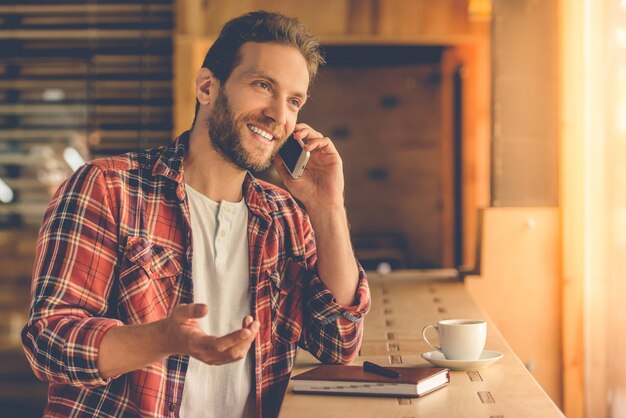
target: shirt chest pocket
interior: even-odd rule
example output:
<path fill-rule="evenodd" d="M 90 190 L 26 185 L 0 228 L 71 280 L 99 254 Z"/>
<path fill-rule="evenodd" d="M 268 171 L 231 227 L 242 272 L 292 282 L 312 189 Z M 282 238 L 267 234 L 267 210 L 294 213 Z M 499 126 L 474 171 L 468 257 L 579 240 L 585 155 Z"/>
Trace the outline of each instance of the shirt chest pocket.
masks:
<path fill-rule="evenodd" d="M 141 323 L 150 322 L 164 318 L 168 315 L 177 291 L 179 291 L 179 278 L 182 268 L 177 255 L 173 249 L 155 244 L 142 237 L 133 237 L 128 239 L 121 266 L 119 277 L 119 303 L 118 308 L 120 316 L 128 323 Z"/>
<path fill-rule="evenodd" d="M 295 343 L 300 339 L 302 322 L 302 286 L 300 278 L 302 267 L 300 263 L 288 260 L 282 270 L 283 271 L 271 269 L 266 272 L 270 286 L 269 293 L 272 323 L 271 329 L 272 339 L 283 344 L 291 344 Z"/>

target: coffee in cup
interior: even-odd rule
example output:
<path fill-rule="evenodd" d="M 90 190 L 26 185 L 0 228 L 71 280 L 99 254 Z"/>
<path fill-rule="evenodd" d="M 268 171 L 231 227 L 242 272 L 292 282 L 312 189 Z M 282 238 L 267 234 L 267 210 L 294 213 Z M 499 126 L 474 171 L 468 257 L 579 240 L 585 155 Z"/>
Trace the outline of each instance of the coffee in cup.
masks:
<path fill-rule="evenodd" d="M 485 345 L 486 337 L 486 322 L 482 320 L 458 319 L 441 320 L 435 325 L 428 325 L 422 329 L 422 336 L 425 342 L 433 349 L 442 352 L 446 359 L 451 360 L 463 360 L 467 361 L 479 359 Z M 426 336 L 426 333 L 429 328 L 433 328 L 437 331 L 439 338 L 440 346 L 436 346 L 431 343 Z"/>

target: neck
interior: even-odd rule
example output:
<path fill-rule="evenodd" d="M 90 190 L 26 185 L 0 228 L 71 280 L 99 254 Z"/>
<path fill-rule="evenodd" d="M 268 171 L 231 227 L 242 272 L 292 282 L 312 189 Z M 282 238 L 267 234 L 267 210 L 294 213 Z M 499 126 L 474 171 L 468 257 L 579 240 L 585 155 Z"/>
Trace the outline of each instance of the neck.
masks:
<path fill-rule="evenodd" d="M 212 200 L 217 202 L 226 201 L 236 202 L 242 200 L 242 186 L 247 172 L 236 167 L 225 159 L 212 145 L 209 137 L 208 128 L 196 122 L 189 135 L 189 149 L 184 160 L 184 175 L 186 183 Z"/>

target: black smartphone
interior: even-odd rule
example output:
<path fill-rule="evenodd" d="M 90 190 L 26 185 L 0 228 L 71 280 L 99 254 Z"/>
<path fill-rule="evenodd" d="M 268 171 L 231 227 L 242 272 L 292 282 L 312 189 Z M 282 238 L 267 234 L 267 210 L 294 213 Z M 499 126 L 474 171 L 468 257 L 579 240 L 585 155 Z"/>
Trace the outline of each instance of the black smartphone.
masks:
<path fill-rule="evenodd" d="M 285 142 L 279 151 L 279 153 L 284 163 L 292 178 L 299 179 L 303 173 L 310 156 L 310 152 L 303 150 L 304 144 L 301 140 L 296 139 L 292 134 Z"/>

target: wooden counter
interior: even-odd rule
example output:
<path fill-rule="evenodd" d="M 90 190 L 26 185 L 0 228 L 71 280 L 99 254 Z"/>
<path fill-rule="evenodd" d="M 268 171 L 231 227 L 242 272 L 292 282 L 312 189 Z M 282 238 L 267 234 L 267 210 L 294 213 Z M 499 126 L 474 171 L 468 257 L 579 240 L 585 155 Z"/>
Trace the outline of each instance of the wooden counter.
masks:
<path fill-rule="evenodd" d="M 286 394 L 280 414 L 282 418 L 298 417 L 307 418 L 387 417 L 408 418 L 416 417 L 502 418 L 539 417 L 544 418 L 564 416 L 512 351 L 492 322 L 470 297 L 460 281 L 423 281 L 409 273 L 384 276 L 369 275 L 373 301 L 372 308 L 366 319 L 366 327 L 361 351 L 353 364 L 360 364 L 366 359 L 382 365 L 393 364 L 401 367 L 429 364 L 420 357 L 422 353 L 430 350 L 421 338 L 421 329 L 426 325 L 448 318 L 482 318 L 487 320 L 488 326 L 486 349 L 499 351 L 505 355 L 502 359 L 489 367 L 478 371 L 452 371 L 450 385 L 422 398 L 408 399 L 293 394 L 291 382 Z M 320 364 L 309 353 L 299 350 L 293 376 Z"/>

